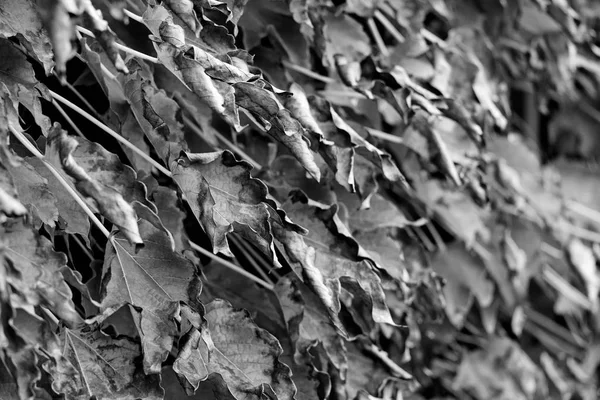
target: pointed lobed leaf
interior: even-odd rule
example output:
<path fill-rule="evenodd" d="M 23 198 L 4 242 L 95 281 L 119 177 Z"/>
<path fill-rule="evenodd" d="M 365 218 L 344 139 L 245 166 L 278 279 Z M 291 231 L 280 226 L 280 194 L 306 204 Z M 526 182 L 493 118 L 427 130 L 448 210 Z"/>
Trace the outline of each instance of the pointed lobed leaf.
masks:
<path fill-rule="evenodd" d="M 19 200 L 12 176 L 4 165 L 5 161 L 0 159 L 0 220 L 5 217 L 16 217 L 26 215 L 28 211 L 23 204 Z"/>
<path fill-rule="evenodd" d="M 11 177 L 19 194 L 19 199 L 33 211 L 43 223 L 53 226 L 58 219 L 59 211 L 57 207 L 57 200 L 50 188 L 47 180 L 43 177 L 29 164 L 23 160 L 15 160 L 6 162 L 6 179 Z"/>
<path fill-rule="evenodd" d="M 72 299 L 72 293 L 69 287 L 65 282 L 60 271 L 66 264 L 67 260 L 64 254 L 53 251 L 51 242 L 37 233 L 35 229 L 18 220 L 10 220 L 2 226 L 0 231 L 5 247 L 5 255 L 10 261 L 11 266 L 10 273 L 6 278 L 23 303 L 32 306 L 43 306 L 47 307 L 66 323 L 71 326 L 81 322 L 81 318 L 76 311 Z"/>
<path fill-rule="evenodd" d="M 139 223 L 141 237 L 149 244 L 139 251 L 125 239 L 122 233 L 117 234 L 113 240 L 114 246 L 109 242 L 106 250 L 102 274 L 105 291 L 101 305 L 103 311 L 113 311 L 125 304 L 130 304 L 141 309 L 141 333 L 144 355 L 144 372 L 149 373 L 158 373 L 162 363 L 168 355 L 176 333 L 175 320 L 179 314 L 179 302 L 188 300 L 187 290 L 194 277 L 194 268 L 191 262 L 176 252 L 172 237 L 151 210 L 138 209 L 142 218 Z"/>
<path fill-rule="evenodd" d="M 269 215 L 265 202 L 268 191 L 266 185 L 261 181 L 250 176 L 252 167 L 244 161 L 237 161 L 232 153 L 224 151 L 210 153 L 196 154 L 186 153 L 172 166 L 173 178 L 180 188 L 194 213 L 209 236 L 215 253 L 231 254 L 227 240 L 227 234 L 234 231 L 244 237 L 256 246 L 274 262 L 276 262 L 270 225 L 268 221 Z"/>
<path fill-rule="evenodd" d="M 210 378 L 211 373 L 220 375 L 228 391 L 238 400 L 260 399 L 268 393 L 273 393 L 278 400 L 293 400 L 296 389 L 292 381 L 289 367 L 279 361 L 282 351 L 281 346 L 274 336 L 254 324 L 247 311 L 234 309 L 228 302 L 221 300 L 214 300 L 206 306 L 204 317 L 207 324 L 199 325 L 200 318 L 190 308 L 185 312 L 189 317 L 188 321 L 194 326 L 188 333 L 187 340 L 174 364 L 174 369 L 195 390 L 200 381 Z"/>
<path fill-rule="evenodd" d="M 136 68 L 134 63 L 128 63 L 134 71 L 123 78 L 123 89 L 131 105 L 131 109 L 146 136 L 159 155 L 168 165 L 172 159 L 176 158 L 182 150 L 187 150 L 187 145 L 184 140 L 183 133 L 179 127 L 180 123 L 176 119 L 176 114 L 179 109 L 175 101 L 166 96 L 166 92 L 157 90 L 149 80 L 145 78 L 141 68 Z"/>
<path fill-rule="evenodd" d="M 347 368 L 347 360 L 345 342 L 332 322 L 318 297 L 305 285 L 296 278 L 286 277 L 278 281 L 275 290 L 283 311 L 290 335 L 295 346 L 295 362 L 302 360 L 310 362 L 309 350 L 318 342 L 322 344 L 332 364 L 345 376 Z"/>
<path fill-rule="evenodd" d="M 306 140 L 303 135 L 303 127 L 291 114 L 289 110 L 285 109 L 276 99 L 273 93 L 252 83 L 243 82 L 234 84 L 235 92 L 235 100 L 237 105 L 249 111 L 268 123 L 268 133 L 286 146 L 302 165 L 317 181 L 320 180 L 320 171 L 315 162 Z"/>
<path fill-rule="evenodd" d="M 320 206 L 300 195 L 283 205 L 284 210 L 295 220 L 310 232 L 304 238 L 292 232 L 286 232 L 282 229 L 274 229 L 277 240 L 283 244 L 292 267 L 298 276 L 303 278 L 306 284 L 314 290 L 327 309 L 333 322 L 339 327 L 337 315 L 340 310 L 340 295 L 341 285 L 366 304 L 375 322 L 395 324 L 387 307 L 381 281 L 369 262 L 358 257 L 359 246 L 350 236 L 337 214 L 337 205 L 326 207 Z"/>
<path fill-rule="evenodd" d="M 26 39 L 26 45 L 31 46 L 33 53 L 39 61 L 43 63 L 46 74 L 50 74 L 54 65 L 52 47 L 47 33 L 44 28 L 41 20 L 38 15 L 37 4 L 31 0 L 4 0 L 0 14 L 0 38 L 9 38 L 14 36 L 21 35 Z"/>
<path fill-rule="evenodd" d="M 3 56 L 0 60 L 0 77 L 3 83 L 8 89 L 12 96 L 13 102 L 16 110 L 18 102 L 27 108 L 33 116 L 36 122 L 45 134 L 50 127 L 50 119 L 42 113 L 40 97 L 49 99 L 47 88 L 36 80 L 33 68 L 27 60 L 26 56 L 9 41 L 5 39 L 0 39 L 0 52 Z"/>
<path fill-rule="evenodd" d="M 84 399 L 95 398 L 99 400 L 130 399 L 163 400 L 163 390 L 160 386 L 158 376 L 152 375 L 144 375 L 136 366 L 136 360 L 141 354 L 140 345 L 125 337 L 115 339 L 105 334 L 96 328 L 85 327 L 79 330 L 64 329 L 61 336 L 64 345 L 63 356 L 67 358 L 76 369 L 77 374 L 72 377 L 66 376 L 60 371 L 50 371 L 55 385 L 60 386 L 68 399 Z M 71 382 L 64 382 L 70 378 Z"/>
<path fill-rule="evenodd" d="M 73 154 L 78 145 L 77 141 L 67 135 L 65 131 L 61 129 L 59 124 L 55 124 L 48 138 L 47 151 L 55 156 L 60 162 L 64 171 L 75 180 L 75 187 L 83 194 L 94 200 L 100 213 L 121 229 L 130 241 L 136 245 L 143 245 L 138 229 L 135 211 L 131 206 L 115 188 L 107 185 L 87 173 L 86 169 L 97 169 L 105 160 L 97 158 L 84 160 L 90 162 L 91 166 L 86 165 L 82 166 Z"/>

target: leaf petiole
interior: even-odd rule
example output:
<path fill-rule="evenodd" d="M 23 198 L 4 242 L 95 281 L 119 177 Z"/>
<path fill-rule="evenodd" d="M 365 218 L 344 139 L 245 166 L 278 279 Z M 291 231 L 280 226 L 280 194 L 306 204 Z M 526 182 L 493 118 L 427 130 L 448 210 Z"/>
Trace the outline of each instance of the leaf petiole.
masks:
<path fill-rule="evenodd" d="M 240 274 L 245 276 L 253 281 L 269 290 L 274 291 L 274 286 L 253 275 L 242 268 L 208 251 L 207 250 L 191 241 L 189 241 L 190 247 L 194 250 L 208 257 L 226 267 Z"/>
<path fill-rule="evenodd" d="M 154 63 L 160 63 L 159 59 L 148 55 L 116 42 L 114 42 L 115 47 L 125 52 L 133 55 L 137 57 L 148 61 Z M 81 26 L 77 26 L 77 31 L 88 36 L 95 38 L 95 36 L 93 32 Z"/>
<path fill-rule="evenodd" d="M 39 159 L 58 181 L 83 210 L 86 214 L 105 236 L 109 239 L 110 233 L 88 206 L 78 193 L 74 190 L 60 173 L 56 170 L 54 166 L 47 162 L 44 155 L 36 149 L 22 133 L 9 124 L 8 127 L 15 138 L 37 158 Z"/>
<path fill-rule="evenodd" d="M 128 141 L 116 132 L 105 125 L 100 121 L 79 107 L 63 97 L 50 90 L 50 95 L 56 100 L 67 106 L 81 115 L 124 145 L 148 162 L 165 175 L 171 178 L 172 173 L 153 159 L 147 154 Z"/>

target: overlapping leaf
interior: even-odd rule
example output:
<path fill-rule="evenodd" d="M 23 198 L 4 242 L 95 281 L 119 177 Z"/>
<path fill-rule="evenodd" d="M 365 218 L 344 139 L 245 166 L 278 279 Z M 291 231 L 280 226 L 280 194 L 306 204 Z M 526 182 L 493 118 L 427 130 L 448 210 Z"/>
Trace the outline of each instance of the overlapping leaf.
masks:
<path fill-rule="evenodd" d="M 185 343 L 174 364 L 174 370 L 185 380 L 192 393 L 201 381 L 211 377 L 214 373 L 220 375 L 227 391 L 236 399 L 259 399 L 271 392 L 278 400 L 293 399 L 296 391 L 289 368 L 278 360 L 282 350 L 276 339 L 269 333 L 257 327 L 252 321 L 246 311 L 233 309 L 226 301 L 215 300 L 205 306 L 205 312 L 202 317 L 190 309 L 184 309 L 185 325 L 188 330 Z"/>
<path fill-rule="evenodd" d="M 175 320 L 179 317 L 180 307 L 179 302 L 188 300 L 188 288 L 194 279 L 194 268 L 191 262 L 176 252 L 172 237 L 154 213 L 147 211 L 139 222 L 141 239 L 152 244 L 138 251 L 134 245 L 130 244 L 123 234 L 118 234 L 107 245 L 103 268 L 103 285 L 105 290 L 101 306 L 102 310 L 112 312 L 125 304 L 130 304 L 141 309 L 140 332 L 144 357 L 144 372 L 149 373 L 158 373 L 172 346 L 176 331 Z"/>

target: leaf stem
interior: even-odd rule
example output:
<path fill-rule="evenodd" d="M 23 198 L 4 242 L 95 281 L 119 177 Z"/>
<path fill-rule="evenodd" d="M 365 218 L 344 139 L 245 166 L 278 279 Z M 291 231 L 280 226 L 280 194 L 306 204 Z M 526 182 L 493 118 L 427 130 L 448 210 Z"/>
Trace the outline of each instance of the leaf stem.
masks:
<path fill-rule="evenodd" d="M 571 211 L 589 219 L 595 223 L 600 224 L 600 212 L 585 205 L 576 201 L 568 200 L 566 203 L 566 207 Z"/>
<path fill-rule="evenodd" d="M 379 48 L 380 52 L 384 57 L 388 57 L 389 56 L 389 52 L 373 19 L 374 18 L 368 18 L 367 21 L 367 25 L 375 41 L 378 48 Z"/>
<path fill-rule="evenodd" d="M 76 134 L 82 138 L 86 138 L 85 137 L 81 131 L 75 124 L 65 111 L 56 101 L 56 100 L 52 99 L 52 103 L 53 105 L 59 112 L 71 127 L 72 127 Z"/>
<path fill-rule="evenodd" d="M 367 127 L 365 127 L 369 134 L 374 137 L 380 139 L 393 143 L 399 144 L 403 144 L 404 142 L 403 138 L 394 135 L 375 129 Z"/>
<path fill-rule="evenodd" d="M 335 83 L 336 81 L 335 79 L 319 74 L 311 70 L 304 67 L 299 66 L 290 62 L 286 60 L 282 60 L 282 63 L 285 67 L 300 73 L 304 75 L 320 81 L 326 83 Z"/>
<path fill-rule="evenodd" d="M 250 253 L 244 240 L 245 239 L 239 238 L 235 235 L 231 235 L 230 237 L 233 243 L 244 256 L 246 259 L 266 282 L 273 284 L 273 282 L 270 277 L 266 274 L 257 262 L 254 255 Z"/>
<path fill-rule="evenodd" d="M 9 124 L 8 128 L 21 144 L 31 152 L 34 156 L 40 160 L 70 195 L 78 204 L 92 221 L 107 238 L 110 238 L 110 233 L 88 206 L 80 196 L 69 184 L 65 179 L 50 163 L 46 161 L 45 156 L 34 147 L 24 135 L 11 125 Z"/>
<path fill-rule="evenodd" d="M 78 234 L 71 234 L 70 236 L 73 240 L 80 248 L 89 258 L 92 262 L 95 258 L 94 257 L 91 249 L 84 245 L 77 235 Z"/>
<path fill-rule="evenodd" d="M 171 177 L 172 173 L 153 159 L 147 154 L 128 141 L 116 132 L 105 125 L 100 121 L 82 109 L 63 97 L 50 90 L 50 95 L 55 99 L 72 109 L 101 129 L 128 148 L 147 161 L 166 176 Z"/>
<path fill-rule="evenodd" d="M 372 343 L 364 344 L 364 350 L 368 353 L 380 360 L 392 373 L 394 375 L 399 378 L 409 380 L 413 378 L 411 374 L 396 364 L 389 356 L 386 352 L 378 347 Z"/>
<path fill-rule="evenodd" d="M 375 10 L 374 15 L 375 19 L 377 19 L 383 26 L 399 43 L 403 43 L 405 41 L 405 37 L 401 34 L 388 18 L 379 10 Z"/>
<path fill-rule="evenodd" d="M 121 44 L 115 41 L 114 45 L 116 48 L 140 58 L 156 64 L 160 63 L 157 57 L 153 57 L 148 55 Z M 76 28 L 79 32 L 91 37 L 95 38 L 95 34 L 91 31 L 81 26 L 77 26 Z"/>
<path fill-rule="evenodd" d="M 144 22 L 143 17 L 132 12 L 126 9 L 123 9 L 123 12 L 130 18 L 135 21 L 143 24 Z"/>
<path fill-rule="evenodd" d="M 445 49 L 447 46 L 446 42 L 445 42 L 435 34 L 424 28 L 423 27 L 420 31 L 421 35 L 427 40 L 438 45 L 441 49 Z"/>
<path fill-rule="evenodd" d="M 217 138 L 221 141 L 226 144 L 229 149 L 239 154 L 243 159 L 251 164 L 254 168 L 258 170 L 262 169 L 261 165 L 253 159 L 246 153 L 220 133 L 216 131 L 214 133 Z M 192 129 L 195 133 L 201 137 L 203 136 L 201 130 L 192 119 L 184 115 L 183 118 L 183 122 Z"/>
<path fill-rule="evenodd" d="M 96 118 L 100 119 L 100 116 L 93 106 L 88 102 L 85 98 L 73 85 L 66 81 L 65 80 L 64 85 L 64 86 L 68 88 L 75 96 L 77 96 L 80 101 L 93 113 Z M 82 61 L 87 62 L 82 57 Z"/>
<path fill-rule="evenodd" d="M 198 245 L 191 241 L 189 241 L 190 247 L 195 250 L 217 262 L 226 267 L 248 278 L 269 290 L 274 291 L 274 286 L 253 275 L 242 268 L 210 252 Z"/>

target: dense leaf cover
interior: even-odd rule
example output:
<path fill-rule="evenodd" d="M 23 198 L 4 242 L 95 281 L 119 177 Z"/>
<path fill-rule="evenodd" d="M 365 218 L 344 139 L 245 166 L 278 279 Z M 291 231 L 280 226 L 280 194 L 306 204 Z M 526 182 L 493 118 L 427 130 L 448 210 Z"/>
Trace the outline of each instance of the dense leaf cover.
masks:
<path fill-rule="evenodd" d="M 0 0 L 0 399 L 136 399 L 299 400 L 596 398 L 600 357 L 599 325 L 600 193 L 597 167 L 565 160 L 544 166 L 537 144 L 516 124 L 508 90 L 513 86 L 536 87 L 540 108 L 551 102 L 569 106 L 594 90 L 600 54 L 594 25 L 600 13 L 594 1 L 476 0 Z"/>

